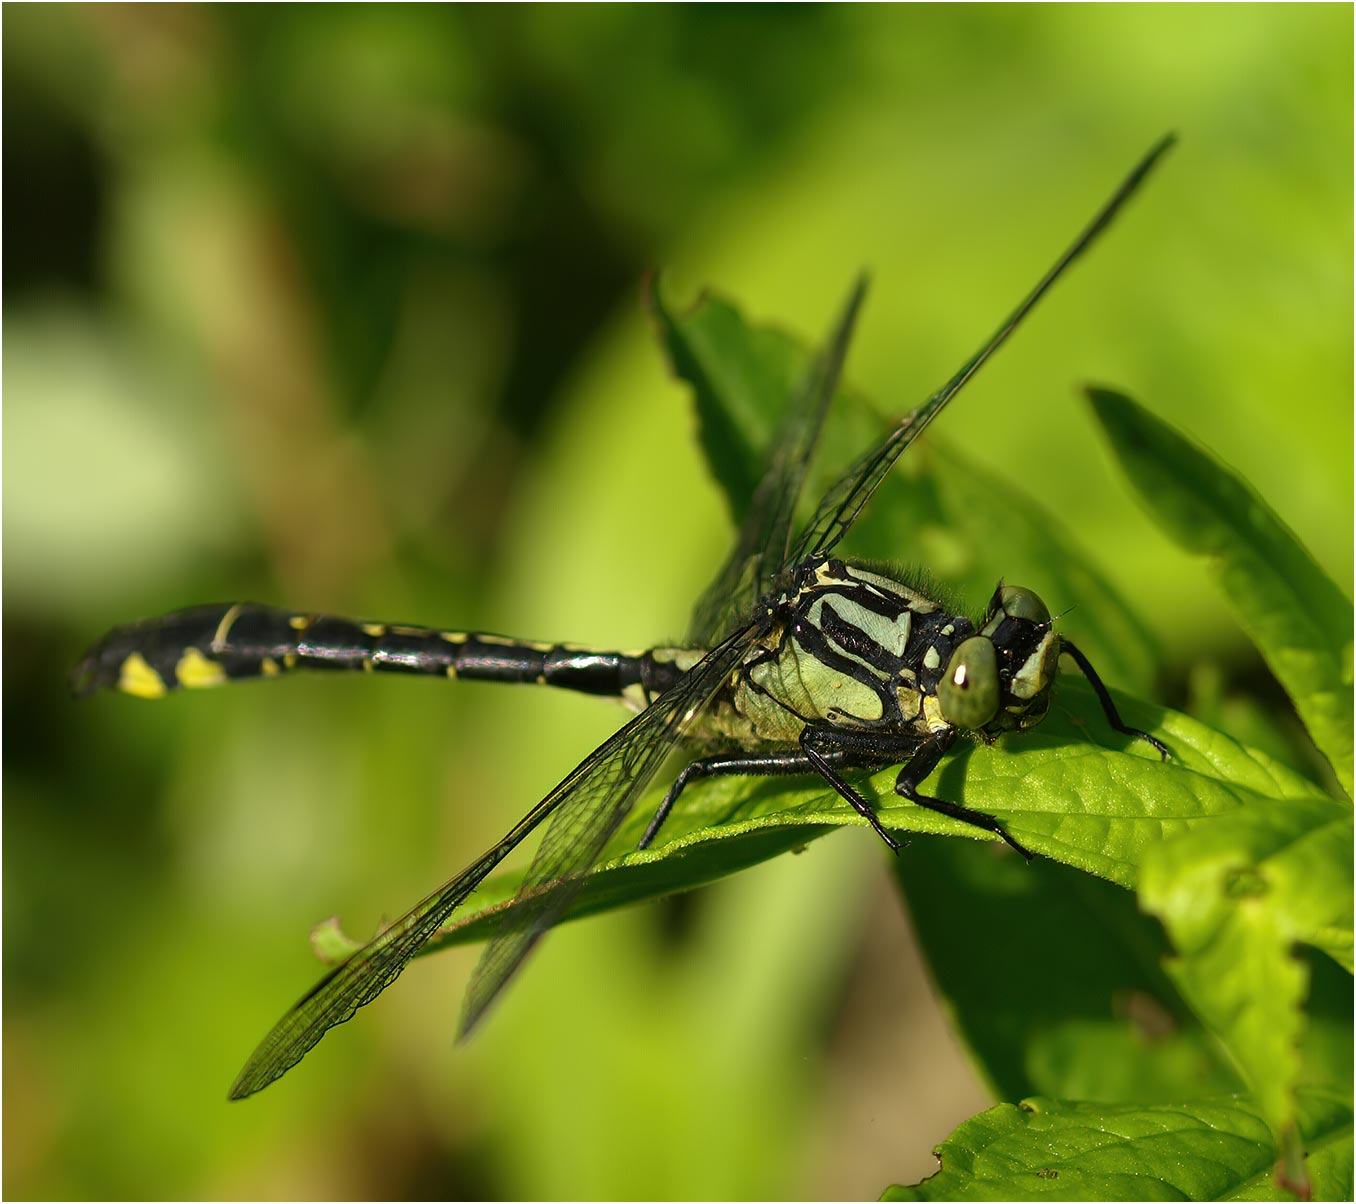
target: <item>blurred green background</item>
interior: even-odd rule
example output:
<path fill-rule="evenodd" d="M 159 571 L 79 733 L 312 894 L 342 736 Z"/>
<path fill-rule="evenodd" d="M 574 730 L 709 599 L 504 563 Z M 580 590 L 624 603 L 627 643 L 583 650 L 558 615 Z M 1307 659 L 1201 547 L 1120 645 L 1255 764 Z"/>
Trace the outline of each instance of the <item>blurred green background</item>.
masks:
<path fill-rule="evenodd" d="M 1075 388 L 1088 379 L 1119 386 L 1209 445 L 1252 480 L 1345 587 L 1352 576 L 1351 10 L 1347 6 L 5 7 L 4 514 L 4 1191 L 10 1197 L 856 1197 L 930 1172 L 929 1148 L 987 1100 L 931 1002 L 874 839 L 855 830 L 689 898 L 570 926 L 553 935 L 476 1041 L 454 1050 L 451 1035 L 474 949 L 429 958 L 262 1097 L 228 1107 L 225 1088 L 259 1036 L 317 975 L 305 934 L 328 913 L 367 933 L 477 853 L 619 722 L 607 704 L 543 692 L 406 680 L 298 680 L 144 704 L 118 696 L 71 702 L 64 671 L 107 625 L 197 602 L 245 598 L 360 615 L 632 647 L 675 636 L 725 545 L 728 520 L 694 446 L 689 398 L 668 376 L 637 304 L 642 273 L 663 265 L 677 293 L 713 283 L 757 318 L 816 335 L 862 264 L 876 281 L 849 368 L 854 382 L 900 411 L 948 376 L 1160 133 L 1176 128 L 1183 141 L 1103 245 L 1072 275 L 938 428 L 1060 511 L 1165 647 L 1162 699 L 1180 705 L 1200 686 L 1276 697 L 1199 566 L 1176 555 L 1133 506 Z"/>

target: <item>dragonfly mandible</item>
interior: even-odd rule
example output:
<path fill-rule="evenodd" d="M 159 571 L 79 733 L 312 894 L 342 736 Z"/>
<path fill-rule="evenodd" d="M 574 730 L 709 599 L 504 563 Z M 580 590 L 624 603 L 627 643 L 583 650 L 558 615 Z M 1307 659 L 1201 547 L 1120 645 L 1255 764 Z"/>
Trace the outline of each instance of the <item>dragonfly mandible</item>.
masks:
<path fill-rule="evenodd" d="M 461 1033 L 475 1026 L 541 936 L 564 914 L 582 881 L 670 753 L 679 745 L 697 754 L 670 786 L 640 843 L 649 845 L 689 782 L 722 775 L 818 775 L 894 850 L 899 844 L 843 770 L 901 765 L 895 788 L 900 798 L 984 829 L 1029 859 L 1032 852 L 995 817 L 920 790 L 945 753 L 962 734 L 985 740 L 1035 725 L 1046 713 L 1059 658 L 1067 654 L 1091 681 L 1109 726 L 1169 753 L 1156 738 L 1126 725 L 1083 651 L 1056 631 L 1046 606 L 1028 589 L 999 585 L 979 622 L 957 615 L 919 590 L 874 568 L 835 557 L 833 552 L 895 462 L 1010 336 L 1052 285 L 1107 227 L 1175 140 L 1168 135 L 1153 147 L 1026 297 L 950 379 L 845 471 L 797 533 L 793 523 L 807 468 L 841 374 L 867 284 L 861 278 L 785 411 L 730 555 L 698 601 L 685 646 L 627 653 L 521 641 L 492 635 L 359 621 L 244 602 L 203 606 L 116 628 L 91 648 L 72 674 L 78 693 L 109 687 L 145 697 L 305 669 L 378 671 L 548 685 L 618 698 L 637 714 L 594 750 L 491 848 L 324 976 L 270 1031 L 249 1058 L 229 1093 L 237 1100 L 264 1088 L 296 1064 L 327 1033 L 381 993 L 497 865 L 541 824 L 547 827 L 515 902 L 516 924 L 492 937 L 469 984 Z"/>

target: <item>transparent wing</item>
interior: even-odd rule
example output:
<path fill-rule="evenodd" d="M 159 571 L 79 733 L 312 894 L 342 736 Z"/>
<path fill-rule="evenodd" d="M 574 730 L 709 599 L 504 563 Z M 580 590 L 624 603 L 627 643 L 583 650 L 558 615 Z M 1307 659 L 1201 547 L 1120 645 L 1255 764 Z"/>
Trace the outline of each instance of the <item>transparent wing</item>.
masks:
<path fill-rule="evenodd" d="M 764 473 L 756 488 L 729 557 L 695 606 L 690 638 L 698 646 L 706 645 L 748 614 L 755 602 L 767 593 L 772 577 L 786 559 L 795 509 L 827 409 L 835 393 L 855 323 L 868 283 L 864 276 L 857 279 L 827 343 L 810 366 L 773 439 Z"/>
<path fill-rule="evenodd" d="M 331 971 L 280 1020 L 255 1049 L 230 1090 L 230 1099 L 241 1099 L 263 1089 L 301 1060 L 329 1029 L 350 1019 L 359 1008 L 372 1001 L 399 976 L 407 963 L 492 870 L 559 802 L 552 793 L 534 809 L 498 844 Z"/>
<path fill-rule="evenodd" d="M 884 441 L 861 458 L 830 488 L 786 559 L 786 565 L 798 563 L 805 558 L 826 554 L 840 541 L 898 457 L 1008 338 L 1056 280 L 1103 232 L 1161 157 L 1175 143 L 1175 135 L 1168 135 L 1158 142 L 1127 177 L 1107 203 L 993 335 L 945 385 L 887 435 Z"/>
<path fill-rule="evenodd" d="M 545 819 L 555 816 L 519 895 L 533 900 L 528 929 L 498 936 L 487 949 L 470 988 L 464 1031 L 482 1013 L 544 930 L 557 920 L 581 881 L 556 882 L 581 873 L 592 864 L 687 724 L 700 712 L 743 655 L 749 632 L 744 628 L 703 659 L 683 680 L 600 746 L 521 819 L 500 842 L 329 973 L 278 1022 L 252 1054 L 231 1088 L 231 1099 L 241 1099 L 269 1085 L 302 1059 L 332 1027 L 345 1022 L 394 982 L 409 961 L 494 868 Z"/>
<path fill-rule="evenodd" d="M 468 989 L 460 1030 L 463 1037 L 476 1025 L 540 937 L 558 920 L 583 883 L 582 875 L 592 866 L 675 744 L 745 655 L 751 636 L 750 626 L 737 630 L 693 668 L 686 677 L 597 750 L 553 791 L 559 806 L 515 900 L 515 927 L 494 937 L 482 955 Z"/>

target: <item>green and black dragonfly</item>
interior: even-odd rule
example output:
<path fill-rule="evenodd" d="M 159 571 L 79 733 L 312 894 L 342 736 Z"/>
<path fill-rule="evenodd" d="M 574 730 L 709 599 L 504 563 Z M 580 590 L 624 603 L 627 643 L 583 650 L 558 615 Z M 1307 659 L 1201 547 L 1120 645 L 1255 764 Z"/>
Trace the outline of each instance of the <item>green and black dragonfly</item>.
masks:
<path fill-rule="evenodd" d="M 843 771 L 901 764 L 895 792 L 911 802 L 990 832 L 1027 858 L 1032 854 L 996 818 L 919 789 L 961 733 L 990 742 L 1002 733 L 1031 727 L 1045 716 L 1059 657 L 1067 653 L 1091 681 L 1110 727 L 1168 751 L 1154 737 L 1125 725 L 1085 655 L 1055 630 L 1047 607 L 1029 590 L 1000 584 L 976 623 L 880 570 L 832 554 L 894 462 L 1005 341 L 1060 275 L 1103 231 L 1174 141 L 1169 135 L 1152 149 L 1025 299 L 950 380 L 846 470 L 793 538 L 795 509 L 829 404 L 834 396 L 865 289 L 861 280 L 786 410 L 730 556 L 697 604 L 687 645 L 631 654 L 301 613 L 250 603 L 203 606 L 116 628 L 91 649 L 72 675 L 79 693 L 109 687 L 144 697 L 303 669 L 378 671 L 539 684 L 616 697 L 638 714 L 592 752 L 495 845 L 327 974 L 279 1021 L 250 1057 L 230 1091 L 233 1099 L 256 1093 L 290 1069 L 330 1030 L 375 998 L 505 857 L 541 824 L 550 821 L 517 899 L 515 924 L 489 941 L 468 990 L 461 1032 L 474 1026 L 543 933 L 561 918 L 582 881 L 670 753 L 680 746 L 696 755 L 670 786 L 643 837 L 642 848 L 653 840 L 686 785 L 697 779 L 723 775 L 816 775 L 833 787 L 893 851 L 899 844 Z"/>

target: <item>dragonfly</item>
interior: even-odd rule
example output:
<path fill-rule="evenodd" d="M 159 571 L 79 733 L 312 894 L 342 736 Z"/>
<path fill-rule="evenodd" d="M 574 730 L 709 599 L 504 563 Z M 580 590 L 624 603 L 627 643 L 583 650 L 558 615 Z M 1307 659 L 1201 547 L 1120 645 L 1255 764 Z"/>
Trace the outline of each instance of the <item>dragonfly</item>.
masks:
<path fill-rule="evenodd" d="M 697 780 L 732 775 L 807 775 L 827 782 L 893 852 L 901 845 L 844 771 L 900 766 L 894 792 L 909 803 L 976 827 L 1030 860 L 1032 852 L 995 816 L 923 792 L 922 785 L 959 737 L 988 741 L 1035 726 L 1047 712 L 1059 659 L 1067 655 L 1089 680 L 1110 728 L 1169 753 L 1157 738 L 1125 724 L 1085 653 L 1056 630 L 1049 610 L 1033 591 L 1000 583 L 979 620 L 960 615 L 887 571 L 833 554 L 894 463 L 1005 342 L 1056 281 L 1107 228 L 1176 139 L 1170 134 L 1154 145 L 1025 298 L 950 379 L 848 467 L 797 530 L 794 522 L 809 463 L 839 381 L 867 284 L 860 277 L 781 417 L 731 552 L 696 604 L 687 643 L 632 653 L 523 641 L 490 634 L 361 621 L 252 603 L 199 606 L 112 629 L 73 669 L 72 684 L 81 695 L 107 687 L 143 697 L 302 670 L 369 671 L 546 685 L 618 699 L 635 713 L 483 854 L 333 968 L 282 1017 L 250 1056 L 229 1092 L 236 1100 L 269 1086 L 301 1060 L 327 1032 L 376 998 L 504 859 L 542 824 L 546 828 L 506 924 L 490 939 L 468 986 L 459 1033 L 473 1029 L 545 932 L 561 919 L 625 818 L 675 749 L 694 754 L 663 796 L 639 844 L 651 845 L 686 787 Z"/>

